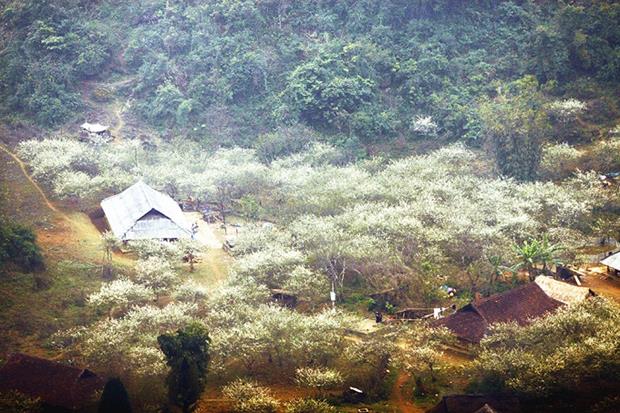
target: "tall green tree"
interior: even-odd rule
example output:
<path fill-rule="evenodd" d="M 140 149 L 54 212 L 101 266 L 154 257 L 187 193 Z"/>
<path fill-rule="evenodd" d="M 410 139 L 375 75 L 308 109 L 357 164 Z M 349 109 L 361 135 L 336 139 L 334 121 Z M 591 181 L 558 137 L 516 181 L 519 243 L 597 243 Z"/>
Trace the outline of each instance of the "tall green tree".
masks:
<path fill-rule="evenodd" d="M 9 263 L 13 264 L 23 271 L 38 271 L 44 269 L 44 263 L 40 248 L 36 242 L 36 236 L 32 230 L 21 225 L 4 220 L 0 216 L 0 271 L 6 268 Z"/>
<path fill-rule="evenodd" d="M 121 380 L 117 378 L 112 378 L 106 382 L 100 401 L 98 409 L 98 413 L 132 413 L 132 409 L 128 394 Z"/>
<path fill-rule="evenodd" d="M 548 116 L 543 107 L 544 101 L 540 86 L 533 76 L 527 76 L 519 80 L 499 88 L 497 97 L 490 101 L 482 104 L 479 109 L 479 114 L 483 122 L 483 129 L 487 148 L 494 158 L 498 170 L 501 174 L 521 180 L 531 180 L 535 179 L 542 155 L 542 145 L 550 127 Z"/>
<path fill-rule="evenodd" d="M 206 329 L 202 324 L 194 323 L 174 334 L 163 334 L 158 337 L 159 347 L 166 357 L 170 371 L 166 380 L 168 388 L 169 399 L 172 404 L 182 407 L 184 413 L 190 412 L 198 399 L 205 386 L 207 369 L 210 357 L 209 352 L 210 339 Z"/>

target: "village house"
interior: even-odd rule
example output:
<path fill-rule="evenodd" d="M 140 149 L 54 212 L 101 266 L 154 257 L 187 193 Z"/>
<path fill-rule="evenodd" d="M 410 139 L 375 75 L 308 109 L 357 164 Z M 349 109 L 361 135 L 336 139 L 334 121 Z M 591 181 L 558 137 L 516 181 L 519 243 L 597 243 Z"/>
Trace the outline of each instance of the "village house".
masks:
<path fill-rule="evenodd" d="M 66 365 L 49 360 L 19 353 L 10 356 L 8 360 L 0 370 L 0 392 L 16 391 L 31 398 L 41 400 L 45 412 L 64 413 L 94 411 L 106 382 L 90 370 Z"/>
<path fill-rule="evenodd" d="M 117 238 L 122 241 L 127 241 L 145 239 L 174 240 L 192 237 L 192 227 L 187 221 L 178 203 L 168 195 L 155 190 L 143 182 L 139 181 L 122 192 L 118 194 L 105 199 L 101 202 L 101 206 L 112 231 Z"/>
<path fill-rule="evenodd" d="M 545 315 L 566 304 L 570 304 L 583 301 L 594 293 L 586 287 L 579 287 L 544 276 L 538 276 L 535 281 L 502 293 L 485 298 L 478 297 L 469 304 L 449 316 L 435 321 L 433 325 L 446 327 L 454 333 L 460 341 L 469 344 L 478 344 L 487 332 L 490 324 L 502 322 L 516 322 L 520 325 L 526 325 L 534 319 Z"/>
<path fill-rule="evenodd" d="M 493 395 L 451 395 L 449 396 L 444 396 L 438 404 L 431 409 L 426 413 L 520 413 L 521 409 L 519 399 L 513 396 Z"/>
<path fill-rule="evenodd" d="M 601 261 L 601 264 L 605 265 L 607 268 L 608 273 L 612 273 L 617 276 L 620 272 L 620 252 L 616 252 L 616 253 L 611 254 Z"/>
<path fill-rule="evenodd" d="M 81 131 L 80 136 L 80 140 L 85 142 L 89 142 L 93 144 L 98 145 L 103 144 L 109 142 L 112 138 L 110 132 L 109 127 L 98 123 L 90 123 L 86 122 L 80 125 Z"/>

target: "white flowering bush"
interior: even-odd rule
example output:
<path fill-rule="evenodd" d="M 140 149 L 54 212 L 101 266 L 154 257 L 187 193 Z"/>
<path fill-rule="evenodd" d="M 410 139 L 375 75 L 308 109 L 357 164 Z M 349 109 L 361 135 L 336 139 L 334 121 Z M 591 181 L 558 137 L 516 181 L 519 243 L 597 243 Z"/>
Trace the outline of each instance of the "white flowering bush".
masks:
<path fill-rule="evenodd" d="M 232 270 L 235 277 L 243 278 L 252 277 L 260 283 L 273 287 L 278 287 L 283 285 L 285 278 L 290 272 L 295 267 L 302 264 L 304 258 L 302 253 L 295 250 L 280 248 L 276 248 L 257 251 L 243 256 L 236 261 Z"/>
<path fill-rule="evenodd" d="M 567 176 L 578 168 L 581 155 L 580 151 L 574 147 L 566 143 L 562 143 L 558 144 L 552 144 L 544 147 L 540 167 L 540 172 L 543 177 L 551 179 L 559 179 Z"/>
<path fill-rule="evenodd" d="M 569 99 L 559 100 L 552 102 L 548 105 L 548 109 L 551 113 L 553 115 L 563 121 L 568 121 L 573 119 L 577 116 L 583 113 L 587 110 L 587 104 L 577 99 L 571 98 Z"/>
<path fill-rule="evenodd" d="M 222 311 L 236 313 L 234 317 L 229 315 L 226 323 L 214 324 L 210 320 L 221 321 L 218 315 L 207 321 L 212 333 L 212 347 L 215 365 L 225 366 L 227 361 L 236 360 L 242 363 L 247 373 L 254 374 L 266 366 L 283 373 L 292 369 L 306 365 L 311 361 L 325 363 L 333 362 L 342 351 L 345 343 L 344 331 L 354 325 L 354 320 L 350 317 L 338 312 L 327 311 L 311 315 L 305 315 L 298 312 L 272 305 L 248 306 L 243 304 Z"/>
<path fill-rule="evenodd" d="M 599 141 L 593 144 L 592 148 L 585 163 L 585 168 L 597 170 L 602 173 L 614 172 L 620 169 L 620 138 L 614 138 L 612 139 Z"/>
<path fill-rule="evenodd" d="M 151 289 L 159 296 L 163 295 L 171 291 L 171 290 L 180 280 L 169 261 L 158 256 L 152 256 L 145 260 L 139 260 L 136 265 L 136 281 L 141 284 Z"/>
<path fill-rule="evenodd" d="M 233 408 L 233 413 L 276 413 L 279 407 L 279 403 L 272 395 L 268 388 L 258 385 L 256 382 L 237 379 L 224 387 L 222 392 L 225 397 L 234 401 Z"/>
<path fill-rule="evenodd" d="M 161 308 L 150 306 L 135 307 L 129 310 L 123 317 L 102 320 L 86 328 L 76 329 L 55 336 L 55 342 L 59 345 L 65 344 L 78 353 L 85 363 L 100 372 L 113 375 L 120 375 L 126 377 L 149 377 L 160 376 L 166 372 L 165 360 L 158 347 L 157 336 L 164 333 L 171 333 L 194 321 L 197 307 L 191 304 L 173 304 Z"/>
<path fill-rule="evenodd" d="M 93 306 L 99 308 L 103 308 L 109 310 L 115 307 L 120 307 L 120 309 L 125 310 L 133 306 L 139 306 L 151 302 L 155 299 L 155 294 L 153 290 L 143 285 L 134 282 L 128 279 L 120 279 L 108 283 L 104 283 L 98 292 L 91 294 L 88 298 L 88 303 Z"/>
<path fill-rule="evenodd" d="M 581 303 L 563 307 L 553 314 L 535 321 L 528 326 L 519 326 L 515 323 L 494 325 L 486 338 L 482 342 L 475 366 L 483 384 L 500 385 L 503 389 L 533 396 L 547 395 L 559 390 L 565 391 L 572 388 L 578 388 L 586 377 L 618 377 L 620 373 L 620 311 L 618 305 L 600 297 L 593 297 Z"/>
<path fill-rule="evenodd" d="M 426 136 L 430 136 L 436 134 L 437 126 L 435 122 L 433 121 L 431 116 L 416 116 L 413 120 L 411 124 L 411 129 L 415 132 L 422 135 Z"/>
<path fill-rule="evenodd" d="M 325 301 L 329 298 L 330 285 L 327 278 L 304 266 L 297 266 L 292 270 L 283 286 L 284 289 L 292 292 L 302 299 L 306 299 L 313 303 Z"/>
<path fill-rule="evenodd" d="M 285 413 L 337 413 L 337 409 L 325 401 L 321 400 L 309 399 L 297 399 L 286 403 L 285 408 Z"/>
<path fill-rule="evenodd" d="M 336 370 L 324 367 L 320 368 L 303 367 L 297 369 L 295 373 L 295 381 L 299 386 L 312 388 L 322 395 L 327 390 L 334 389 L 343 384 L 344 379 L 341 373 Z"/>
<path fill-rule="evenodd" d="M 199 284 L 192 280 L 189 280 L 176 287 L 172 294 L 172 298 L 176 301 L 190 303 L 196 303 L 201 302 L 206 300 L 208 296 L 208 289 L 203 285 Z"/>
<path fill-rule="evenodd" d="M 143 240 L 129 241 L 129 246 L 138 256 L 142 260 L 146 260 L 151 257 L 155 257 L 167 260 L 167 261 L 174 262 L 179 261 L 181 257 L 181 251 L 176 243 L 172 242 L 157 240 L 150 240 L 147 239 Z"/>

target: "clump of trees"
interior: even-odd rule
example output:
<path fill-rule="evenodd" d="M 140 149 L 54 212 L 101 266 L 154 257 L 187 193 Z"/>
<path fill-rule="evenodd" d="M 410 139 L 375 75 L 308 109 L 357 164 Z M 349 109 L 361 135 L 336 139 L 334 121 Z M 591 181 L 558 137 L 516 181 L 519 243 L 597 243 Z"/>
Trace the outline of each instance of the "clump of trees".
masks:
<path fill-rule="evenodd" d="M 618 356 L 620 347 L 620 310 L 617 305 L 601 297 L 594 297 L 579 304 L 563 307 L 550 316 L 538 320 L 527 326 L 518 326 L 514 323 L 496 325 L 492 327 L 487 337 L 483 339 L 475 363 L 481 387 L 487 390 L 513 391 L 531 397 L 544 397 L 560 393 L 578 391 L 580 386 L 591 381 L 616 382 L 620 372 L 620 360 Z"/>
<path fill-rule="evenodd" d="M 562 258 L 574 247 L 581 246 L 590 233 L 594 214 L 611 202 L 594 172 L 578 172 L 559 182 L 526 182 L 497 178 L 487 157 L 461 145 L 452 145 L 425 155 L 412 156 L 390 162 L 343 164 L 331 157 L 336 148 L 325 145 L 263 164 L 252 150 L 228 149 L 206 154 L 197 144 L 175 141 L 141 153 L 139 165 L 116 157 L 116 149 L 101 148 L 96 155 L 84 144 L 68 140 L 47 139 L 40 142 L 30 141 L 20 144 L 20 153 L 33 159 L 35 174 L 61 190 L 66 175 L 89 173 L 80 191 L 94 199 L 140 178 L 178 198 L 191 197 L 215 202 L 223 217 L 236 208 L 244 209 L 248 199 L 260 207 L 256 215 L 273 221 L 276 225 L 257 226 L 241 234 L 233 252 L 237 259 L 232 271 L 232 278 L 249 278 L 270 288 L 287 288 L 318 304 L 326 301 L 333 286 L 341 300 L 348 285 L 360 281 L 370 288 L 406 287 L 415 284 L 426 288 L 411 288 L 419 300 L 428 304 L 438 300 L 437 288 L 447 281 L 445 274 L 453 274 L 451 282 L 476 289 L 497 270 L 518 261 L 512 247 L 540 234 L 547 234 L 550 245 L 561 241 L 566 248 L 557 258 Z M 141 259 L 160 254 L 170 257 L 187 252 L 175 247 L 143 242 L 135 245 Z M 63 162 L 53 154 L 60 149 L 67 157 Z"/>
<path fill-rule="evenodd" d="M 17 223 L 11 222 L 0 216 L 0 271 L 6 270 L 11 264 L 17 267 L 19 270 L 28 272 L 33 271 L 41 271 L 45 268 L 43 257 L 40 249 L 36 242 L 36 237 L 34 233 L 31 229 Z"/>

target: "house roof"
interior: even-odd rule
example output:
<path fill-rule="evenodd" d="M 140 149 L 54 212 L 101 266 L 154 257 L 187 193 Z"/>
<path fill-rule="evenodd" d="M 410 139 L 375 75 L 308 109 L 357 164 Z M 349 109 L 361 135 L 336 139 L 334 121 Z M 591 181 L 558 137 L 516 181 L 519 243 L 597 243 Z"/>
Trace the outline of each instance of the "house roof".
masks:
<path fill-rule="evenodd" d="M 620 252 L 617 252 L 613 254 L 600 261 L 603 265 L 607 266 L 616 270 L 620 270 Z"/>
<path fill-rule="evenodd" d="M 92 124 L 87 122 L 86 122 L 79 126 L 85 130 L 91 133 L 101 133 L 106 131 L 110 127 L 97 123 Z"/>
<path fill-rule="evenodd" d="M 535 283 L 550 297 L 565 304 L 572 304 L 581 302 L 594 294 L 589 288 L 576 286 L 562 281 L 557 281 L 550 277 L 541 275 L 535 279 Z"/>
<path fill-rule="evenodd" d="M 502 413 L 519 413 L 521 410 L 519 400 L 515 396 L 493 395 L 452 395 L 448 396 L 444 396 L 440 402 L 426 413 L 477 413 L 482 412 L 487 413 L 491 412 Z"/>
<path fill-rule="evenodd" d="M 529 324 L 530 320 L 539 317 L 560 307 L 563 303 L 548 296 L 537 283 L 529 283 L 511 290 L 472 302 L 455 313 L 442 319 L 437 320 L 433 325 L 443 326 L 453 331 L 457 337 L 468 342 L 477 343 L 483 338 L 490 324 L 501 322 L 516 322 L 521 325 Z"/>
<path fill-rule="evenodd" d="M 500 413 L 498 412 L 487 404 L 485 403 L 482 407 L 474 412 L 475 413 Z"/>
<path fill-rule="evenodd" d="M 81 409 L 96 402 L 98 397 L 97 391 L 102 390 L 105 384 L 104 380 L 89 370 L 69 366 L 41 358 L 16 353 L 10 356 L 7 362 L 0 370 L 0 391 L 17 391 L 32 398 L 39 398 L 48 405 L 73 410 Z"/>
<path fill-rule="evenodd" d="M 142 181 L 138 182 L 120 193 L 105 199 L 101 202 L 101 206 L 106 216 L 112 230 L 116 237 L 122 240 L 149 239 L 164 239 L 187 238 L 191 236 L 191 228 L 178 204 L 168 195 L 154 190 Z"/>

